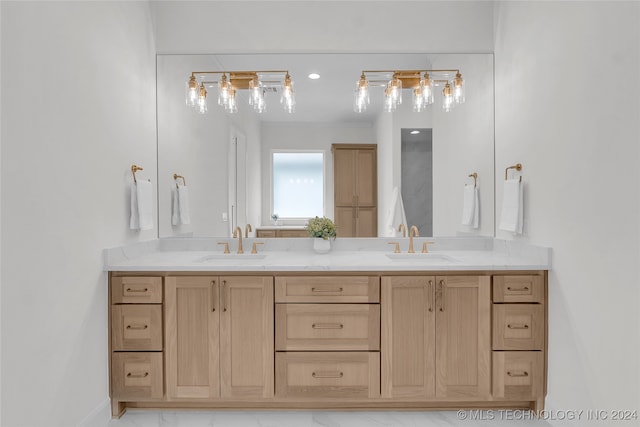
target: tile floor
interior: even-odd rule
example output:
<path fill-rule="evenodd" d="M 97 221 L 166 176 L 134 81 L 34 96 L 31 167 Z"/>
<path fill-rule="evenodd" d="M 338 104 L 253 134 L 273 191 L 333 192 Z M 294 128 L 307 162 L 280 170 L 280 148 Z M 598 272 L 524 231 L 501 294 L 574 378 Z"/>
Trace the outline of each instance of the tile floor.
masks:
<path fill-rule="evenodd" d="M 107 427 L 397 427 L 468 426 L 488 427 L 493 426 L 539 427 L 556 426 L 573 426 L 569 421 L 555 421 L 533 420 L 521 413 L 503 413 L 499 411 L 488 411 L 480 412 L 466 411 L 459 415 L 457 411 L 397 412 L 339 412 L 279 411 L 248 411 L 244 412 L 234 411 L 154 411 L 128 410 L 120 420 L 111 420 Z"/>

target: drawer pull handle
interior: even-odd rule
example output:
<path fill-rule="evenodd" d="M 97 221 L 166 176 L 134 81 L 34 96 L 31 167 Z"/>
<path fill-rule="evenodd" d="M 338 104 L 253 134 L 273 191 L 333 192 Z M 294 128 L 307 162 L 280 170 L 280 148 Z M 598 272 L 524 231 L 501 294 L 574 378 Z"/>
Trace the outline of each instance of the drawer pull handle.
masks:
<path fill-rule="evenodd" d="M 336 292 L 342 292 L 343 290 L 343 288 L 342 287 L 336 288 L 331 289 L 330 287 L 329 289 L 323 288 L 318 288 L 312 287 L 310 291 L 318 293 L 325 292 L 331 293 Z"/>
<path fill-rule="evenodd" d="M 344 376 L 343 372 L 322 372 L 318 373 L 313 371 L 312 376 L 314 378 L 319 378 L 317 379 L 324 378 L 341 378 Z"/>
<path fill-rule="evenodd" d="M 529 329 L 529 325 L 526 324 L 522 325 L 515 325 L 509 324 L 506 326 L 510 329 Z"/>
<path fill-rule="evenodd" d="M 311 325 L 313 329 L 343 329 L 343 324 L 337 323 L 319 323 L 315 324 L 315 323 Z"/>
<path fill-rule="evenodd" d="M 141 373 L 137 373 L 135 374 L 130 372 L 126 374 L 128 378 L 144 378 L 149 376 L 149 373 L 147 372 Z"/>
<path fill-rule="evenodd" d="M 127 292 L 137 292 L 144 293 L 148 292 L 148 288 L 140 289 L 127 288 L 126 291 Z"/>
<path fill-rule="evenodd" d="M 524 371 L 519 372 L 515 372 L 507 371 L 507 375 L 511 377 L 527 377 L 529 376 L 528 372 Z"/>
<path fill-rule="evenodd" d="M 509 286 L 507 289 L 509 291 L 529 291 L 529 287 L 525 286 L 521 288 L 513 288 Z"/>
<path fill-rule="evenodd" d="M 126 329 L 133 330 L 144 330 L 148 328 L 148 325 L 144 324 L 146 325 L 128 325 L 127 324 Z"/>

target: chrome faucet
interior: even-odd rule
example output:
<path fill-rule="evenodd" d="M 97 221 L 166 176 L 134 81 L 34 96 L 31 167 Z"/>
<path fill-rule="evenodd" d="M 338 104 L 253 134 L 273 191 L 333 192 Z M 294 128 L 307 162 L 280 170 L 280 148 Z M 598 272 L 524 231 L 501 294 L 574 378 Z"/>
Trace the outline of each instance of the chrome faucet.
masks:
<path fill-rule="evenodd" d="M 407 231 L 406 227 L 404 223 L 400 223 L 398 227 L 398 232 L 402 231 L 402 237 L 406 237 Z"/>
<path fill-rule="evenodd" d="M 419 233 L 418 228 L 414 225 L 410 227 L 409 236 L 409 246 L 408 253 L 415 253 L 414 248 L 414 244 L 413 240 L 414 236 L 419 238 Z"/>
<path fill-rule="evenodd" d="M 248 238 L 249 236 L 249 234 L 248 233 L 252 231 L 252 227 L 251 224 L 247 223 L 245 226 L 245 236 L 243 237 Z"/>
<path fill-rule="evenodd" d="M 244 253 L 242 243 L 242 230 L 238 225 L 234 230 L 233 234 L 233 238 L 238 238 L 238 248 L 237 252 L 238 254 L 242 254 Z"/>

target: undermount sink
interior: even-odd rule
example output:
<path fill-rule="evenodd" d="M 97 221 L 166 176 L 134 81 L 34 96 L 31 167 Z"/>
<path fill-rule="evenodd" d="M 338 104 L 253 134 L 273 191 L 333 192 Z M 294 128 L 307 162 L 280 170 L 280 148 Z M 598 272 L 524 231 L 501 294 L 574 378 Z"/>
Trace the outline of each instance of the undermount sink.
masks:
<path fill-rule="evenodd" d="M 205 256 L 197 260 L 197 262 L 203 262 L 223 260 L 253 260 L 264 259 L 266 256 L 266 254 L 240 254 L 234 253 L 226 254 L 223 253 L 219 254 L 213 254 Z"/>
<path fill-rule="evenodd" d="M 385 254 L 389 259 L 396 261 L 408 261 L 431 262 L 455 262 L 455 259 L 447 255 L 439 253 L 430 252 L 428 253 L 389 253 Z"/>

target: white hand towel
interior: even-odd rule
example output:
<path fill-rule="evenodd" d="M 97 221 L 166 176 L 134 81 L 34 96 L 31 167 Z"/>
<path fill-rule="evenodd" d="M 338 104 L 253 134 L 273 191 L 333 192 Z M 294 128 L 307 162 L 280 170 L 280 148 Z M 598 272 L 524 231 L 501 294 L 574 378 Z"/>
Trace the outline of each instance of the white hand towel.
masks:
<path fill-rule="evenodd" d="M 180 223 L 185 225 L 190 223 L 189 197 L 188 188 L 183 185 L 178 185 L 177 191 L 178 197 L 178 205 L 179 211 Z"/>
<path fill-rule="evenodd" d="M 137 196 L 137 188 L 135 183 L 131 183 L 130 190 L 130 229 L 134 230 L 138 230 L 140 228 L 139 221 L 138 205 Z"/>
<path fill-rule="evenodd" d="M 401 224 L 405 224 L 407 227 L 407 221 L 402 198 L 401 194 L 398 187 L 394 187 L 392 191 L 391 200 L 391 209 L 387 218 L 387 237 L 394 237 L 398 236 L 398 232 L 397 227 Z"/>
<path fill-rule="evenodd" d="M 462 224 L 475 228 L 479 228 L 479 203 L 478 190 L 477 186 L 473 185 L 465 185 L 464 192 L 463 206 L 462 217 Z"/>
<path fill-rule="evenodd" d="M 172 186 L 171 194 L 172 208 L 171 222 L 173 226 L 178 225 L 179 223 L 179 208 L 178 203 L 179 203 L 177 191 L 177 188 Z"/>
<path fill-rule="evenodd" d="M 504 182 L 503 199 L 500 224 L 499 229 L 513 232 L 517 234 L 521 234 L 523 229 L 523 197 L 522 184 L 520 178 L 505 180 Z"/>
<path fill-rule="evenodd" d="M 153 187 L 151 181 L 138 181 L 136 185 L 137 192 L 137 199 L 139 222 L 139 230 L 148 230 L 154 228 L 153 217 Z"/>

